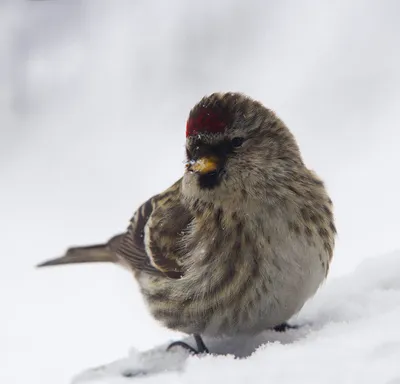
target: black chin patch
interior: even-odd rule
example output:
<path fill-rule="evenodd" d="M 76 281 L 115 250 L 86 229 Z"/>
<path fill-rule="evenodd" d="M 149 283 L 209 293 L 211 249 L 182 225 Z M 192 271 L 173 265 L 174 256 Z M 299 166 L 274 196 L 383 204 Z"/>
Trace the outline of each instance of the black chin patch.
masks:
<path fill-rule="evenodd" d="M 220 172 L 211 172 L 206 174 L 200 175 L 198 177 L 199 187 L 202 189 L 212 189 L 219 185 L 221 181 L 220 174 Z"/>

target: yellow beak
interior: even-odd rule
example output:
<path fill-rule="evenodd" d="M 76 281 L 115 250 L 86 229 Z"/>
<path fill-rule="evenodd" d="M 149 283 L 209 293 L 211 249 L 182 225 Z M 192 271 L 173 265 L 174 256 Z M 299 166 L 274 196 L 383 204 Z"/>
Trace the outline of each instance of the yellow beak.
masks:
<path fill-rule="evenodd" d="M 186 166 L 189 171 L 201 174 L 206 174 L 217 170 L 218 166 L 218 159 L 214 157 L 202 157 L 196 160 L 192 160 L 187 163 Z"/>

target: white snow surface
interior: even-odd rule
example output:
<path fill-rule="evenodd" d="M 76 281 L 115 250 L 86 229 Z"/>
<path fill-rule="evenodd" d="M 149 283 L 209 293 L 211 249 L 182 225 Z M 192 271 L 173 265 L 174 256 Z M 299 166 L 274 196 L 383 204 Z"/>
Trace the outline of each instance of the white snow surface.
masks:
<path fill-rule="evenodd" d="M 394 0 L 370 2 L 363 0 L 285 0 L 281 1 L 231 0 L 191 2 L 184 0 L 50 0 L 46 1 L 0 0 L 0 237 L 1 243 L 0 294 L 0 384 L 66 384 L 89 368 L 105 364 L 105 369 L 83 374 L 95 383 L 129 382 L 119 374 L 140 364 L 144 371 L 156 362 L 136 352 L 125 358 L 129 350 L 147 351 L 186 336 L 165 330 L 149 316 L 132 275 L 110 265 L 87 265 L 41 270 L 34 269 L 35 263 L 61 254 L 69 245 L 98 243 L 125 229 L 134 210 L 146 199 L 172 184 L 183 172 L 185 121 L 189 110 L 203 95 L 216 91 L 243 91 L 279 113 L 298 139 L 306 163 L 323 177 L 334 203 L 339 234 L 331 272 L 325 285 L 292 322 L 305 325 L 286 334 L 267 333 L 251 341 L 209 342 L 213 352 L 250 354 L 248 358 L 236 359 L 231 356 L 188 357 L 177 352 L 157 368 L 181 366 L 181 370 L 132 380 L 180 382 L 243 382 L 247 380 L 283 384 L 287 382 L 400 383 L 400 349 L 399 344 L 400 218 L 400 107 L 400 2 Z M 166 358 L 157 348 L 152 357 Z"/>
<path fill-rule="evenodd" d="M 224 341 L 208 340 L 207 343 L 213 356 L 191 356 L 185 360 L 185 353 L 179 351 L 166 353 L 164 346 L 145 355 L 133 350 L 127 358 L 82 374 L 76 377 L 73 383 L 106 383 L 110 384 L 127 383 L 127 378 L 123 375 L 133 375 L 130 379 L 147 383 L 182 383 L 227 382 L 235 384 L 249 381 L 253 383 L 365 383 L 400 383 L 400 329 L 399 325 L 400 313 L 400 251 L 363 262 L 353 273 L 330 281 L 313 300 L 308 303 L 301 313 L 291 321 L 300 328 L 282 333 L 268 331 L 256 337 Z"/>

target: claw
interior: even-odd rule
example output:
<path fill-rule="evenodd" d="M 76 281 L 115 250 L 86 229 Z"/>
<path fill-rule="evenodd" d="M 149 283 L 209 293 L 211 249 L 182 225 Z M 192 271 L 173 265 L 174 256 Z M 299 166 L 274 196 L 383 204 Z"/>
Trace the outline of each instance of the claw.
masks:
<path fill-rule="evenodd" d="M 209 351 L 205 344 L 200 335 L 196 334 L 195 333 L 194 337 L 197 346 L 197 350 L 188 344 L 182 341 L 176 341 L 172 343 L 168 346 L 167 351 L 171 349 L 176 346 L 179 346 L 190 352 L 192 354 L 196 355 L 201 354 L 205 354 L 209 353 Z"/>
<path fill-rule="evenodd" d="M 285 332 L 291 329 L 297 329 L 300 327 L 296 325 L 291 325 L 287 323 L 283 323 L 273 328 L 274 331 L 279 332 Z"/>

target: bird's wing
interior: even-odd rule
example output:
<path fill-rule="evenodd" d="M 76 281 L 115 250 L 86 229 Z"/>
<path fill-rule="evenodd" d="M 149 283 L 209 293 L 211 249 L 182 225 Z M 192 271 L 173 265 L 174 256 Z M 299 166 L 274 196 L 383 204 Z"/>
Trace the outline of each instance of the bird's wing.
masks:
<path fill-rule="evenodd" d="M 107 262 L 122 263 L 127 267 L 135 271 L 142 271 L 152 275 L 165 276 L 172 278 L 180 278 L 184 272 L 180 265 L 179 260 L 182 255 L 181 240 L 192 219 L 186 208 L 181 204 L 180 197 L 181 179 L 165 191 L 153 197 L 144 203 L 136 212 L 126 232 L 112 237 L 107 243 L 69 248 L 63 256 L 43 262 L 38 267 L 54 266 L 65 264 L 96 262 Z"/>
<path fill-rule="evenodd" d="M 182 205 L 180 196 L 181 180 L 177 180 L 179 181 L 160 194 L 153 197 L 143 204 L 136 212 L 127 231 L 120 240 L 117 254 L 132 270 L 141 271 L 154 275 L 165 275 L 171 278 L 178 278 L 182 276 L 184 272 L 180 264 L 179 260 L 181 256 L 181 241 L 192 219 L 192 217 L 186 208 Z"/>

